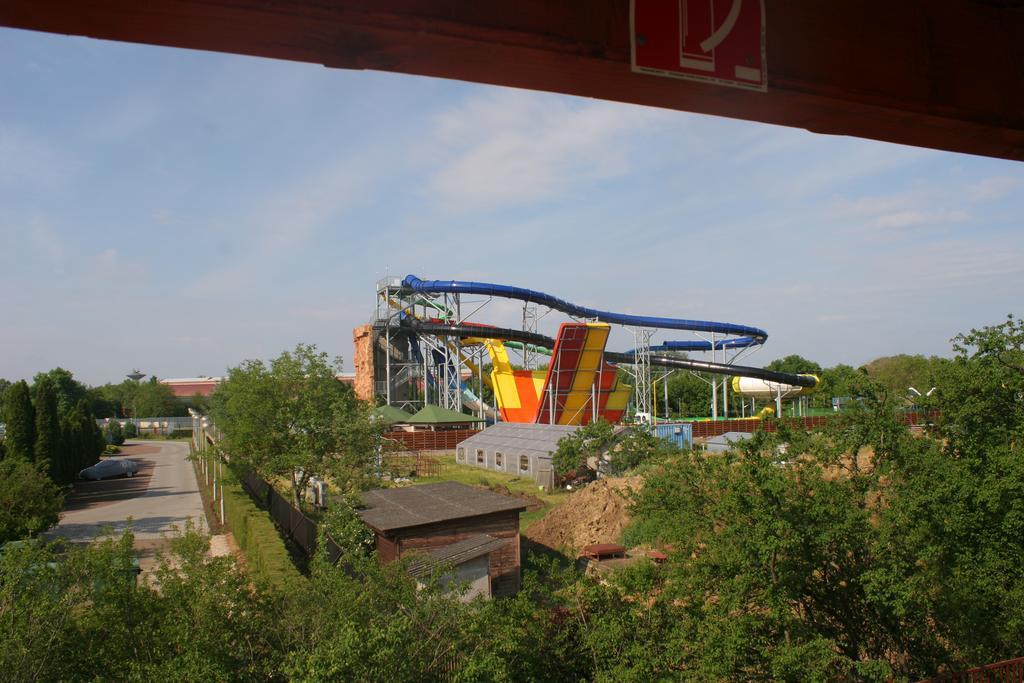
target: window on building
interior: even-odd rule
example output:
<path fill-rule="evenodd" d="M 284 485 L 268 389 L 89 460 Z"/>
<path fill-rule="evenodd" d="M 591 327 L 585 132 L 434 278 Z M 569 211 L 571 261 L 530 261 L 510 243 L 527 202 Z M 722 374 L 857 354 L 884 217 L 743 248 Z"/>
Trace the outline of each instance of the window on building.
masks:
<path fill-rule="evenodd" d="M 521 472 L 529 472 L 530 466 L 529 460 L 528 456 L 524 454 L 520 456 L 519 463 L 519 468 Z"/>
<path fill-rule="evenodd" d="M 495 466 L 499 468 L 503 467 L 503 454 L 500 452 L 495 452 L 494 456 L 495 462 Z"/>
<path fill-rule="evenodd" d="M 485 464 L 485 451 L 482 449 L 476 449 L 476 458 L 477 464 Z"/>
<path fill-rule="evenodd" d="M 465 450 L 462 446 L 457 449 L 457 462 L 465 462 Z"/>

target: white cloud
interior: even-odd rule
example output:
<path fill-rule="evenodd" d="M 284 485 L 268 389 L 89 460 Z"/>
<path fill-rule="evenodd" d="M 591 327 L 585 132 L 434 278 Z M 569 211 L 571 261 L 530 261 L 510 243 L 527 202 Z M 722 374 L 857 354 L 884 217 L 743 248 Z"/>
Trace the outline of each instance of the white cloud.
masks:
<path fill-rule="evenodd" d="M 96 265 L 103 270 L 112 269 L 116 266 L 118 254 L 117 250 L 113 248 L 107 248 L 98 254 L 96 258 Z"/>
<path fill-rule="evenodd" d="M 933 243 L 918 245 L 905 249 L 884 251 L 865 270 L 864 282 L 873 284 L 855 288 L 858 296 L 874 297 L 881 301 L 890 294 L 932 292 L 940 289 L 988 287 L 994 282 L 1002 281 L 1001 287 L 1019 288 L 1019 283 L 1024 273 L 1024 254 L 1019 244 L 1013 241 L 988 242 L 959 238 L 952 238 Z M 979 295 L 986 290 L 979 289 Z"/>
<path fill-rule="evenodd" d="M 472 99 L 439 117 L 435 141 L 444 160 L 430 182 L 430 189 L 449 210 L 477 210 L 544 200 L 561 195 L 578 184 L 610 178 L 626 173 L 630 166 L 629 135 L 665 119 L 667 112 L 602 102 L 570 100 L 515 90 L 496 90 Z"/>
<path fill-rule="evenodd" d="M 1016 190 L 1024 191 L 1024 176 L 995 176 L 976 182 L 966 188 L 968 198 L 974 201 L 989 201 L 999 199 Z"/>
<path fill-rule="evenodd" d="M 914 194 L 907 193 L 882 196 L 869 196 L 851 200 L 844 198 L 837 199 L 827 212 L 830 217 L 839 218 L 866 216 L 871 216 L 908 209 L 922 199 Z"/>
<path fill-rule="evenodd" d="M 40 252 L 52 263 L 58 265 L 64 261 L 64 244 L 61 236 L 46 223 L 38 220 L 32 222 L 28 230 L 29 239 L 33 246 Z"/>
<path fill-rule="evenodd" d="M 815 317 L 816 321 L 820 323 L 827 323 L 846 322 L 852 317 L 848 314 L 831 313 L 829 314 L 820 314 Z"/>
<path fill-rule="evenodd" d="M 74 170 L 74 165 L 54 146 L 30 133 L 13 127 L 0 125 L 0 189 L 7 187 L 18 189 L 25 188 L 51 190 L 61 185 Z"/>
<path fill-rule="evenodd" d="M 876 219 L 875 224 L 879 228 L 896 230 L 929 225 L 945 224 L 965 221 L 971 218 L 967 212 L 960 210 L 938 210 L 934 211 L 916 210 L 903 210 L 881 215 Z"/>
<path fill-rule="evenodd" d="M 766 195 L 781 196 L 804 201 L 816 194 L 829 191 L 846 183 L 879 175 L 889 171 L 915 163 L 925 156 L 936 152 L 878 142 L 844 139 L 825 141 L 826 136 L 810 136 L 804 145 L 795 147 L 787 153 L 795 171 L 782 174 L 758 176 Z"/>
<path fill-rule="evenodd" d="M 251 215 L 231 219 L 231 240 L 240 250 L 229 263 L 220 263 L 188 287 L 185 292 L 193 295 L 206 296 L 248 291 L 258 281 L 271 282 L 282 263 L 309 249 L 317 231 L 341 216 L 360 195 L 360 191 L 372 171 L 358 159 L 350 158 L 344 162 L 311 175 L 293 184 L 276 196 L 267 198 Z"/>

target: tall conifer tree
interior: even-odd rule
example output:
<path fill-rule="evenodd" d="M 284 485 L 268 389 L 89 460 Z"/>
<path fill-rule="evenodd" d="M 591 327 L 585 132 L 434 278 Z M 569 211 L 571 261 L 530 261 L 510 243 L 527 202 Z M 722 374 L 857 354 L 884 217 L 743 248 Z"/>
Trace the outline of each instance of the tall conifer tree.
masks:
<path fill-rule="evenodd" d="M 51 477 L 59 478 L 61 470 L 60 464 L 63 448 L 59 417 L 57 407 L 57 396 L 51 381 L 48 377 L 43 377 L 37 386 L 35 406 L 36 412 L 36 427 L 35 460 L 40 463 L 45 463 L 49 468 Z"/>
<path fill-rule="evenodd" d="M 34 456 L 34 447 L 36 439 L 35 411 L 32 404 L 28 386 L 25 381 L 20 381 L 12 385 L 4 394 L 3 417 L 6 427 L 5 448 L 7 457 L 20 457 L 26 460 L 32 460 Z"/>

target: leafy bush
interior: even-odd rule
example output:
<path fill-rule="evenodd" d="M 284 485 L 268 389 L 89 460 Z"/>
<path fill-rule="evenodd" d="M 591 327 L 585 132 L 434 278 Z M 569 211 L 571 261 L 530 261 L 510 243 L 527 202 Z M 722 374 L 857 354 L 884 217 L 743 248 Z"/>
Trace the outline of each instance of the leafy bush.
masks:
<path fill-rule="evenodd" d="M 133 421 L 130 421 L 125 424 L 123 432 L 124 434 L 124 438 L 136 438 L 138 435 L 138 429 L 136 425 Z"/>
<path fill-rule="evenodd" d="M 49 528 L 58 521 L 63 502 L 63 496 L 58 488 L 45 473 L 45 463 L 33 464 L 16 456 L 0 460 L 0 543 L 33 536 Z"/>
<path fill-rule="evenodd" d="M 281 619 L 280 601 L 252 589 L 249 578 L 226 557 L 207 558 L 209 540 L 190 529 L 170 542 L 175 561 L 162 560 L 154 575 L 160 590 L 144 583 L 134 587 L 125 584 L 126 571 L 130 577 L 134 555 L 132 534 L 94 544 L 64 548 L 33 542 L 0 552 L 0 666 L 4 680 L 136 680 L 214 680 L 263 681 L 278 678 Z"/>
<path fill-rule="evenodd" d="M 655 462 L 663 458 L 678 452 L 678 448 L 670 441 L 655 436 L 642 429 L 630 429 L 613 449 L 610 455 L 609 469 L 611 474 L 619 475 L 633 469 L 644 463 Z"/>
<path fill-rule="evenodd" d="M 321 526 L 341 548 L 346 557 L 354 555 L 366 557 L 373 553 L 375 542 L 375 535 L 362 521 L 356 510 L 360 503 L 358 497 L 352 494 L 333 500 L 323 518 Z"/>
<path fill-rule="evenodd" d="M 583 427 L 558 441 L 557 451 L 552 455 L 552 465 L 559 477 L 563 477 L 570 473 L 585 467 L 587 458 L 591 456 L 598 456 L 612 444 L 615 437 L 612 425 L 600 419 Z"/>
<path fill-rule="evenodd" d="M 123 445 L 125 438 L 120 422 L 115 419 L 111 419 L 107 424 L 104 430 L 104 437 L 107 443 L 117 446 Z"/>
<path fill-rule="evenodd" d="M 257 578 L 278 588 L 285 588 L 289 583 L 302 578 L 292 561 L 283 541 L 268 512 L 261 510 L 237 482 L 225 481 L 223 488 L 226 520 Z"/>

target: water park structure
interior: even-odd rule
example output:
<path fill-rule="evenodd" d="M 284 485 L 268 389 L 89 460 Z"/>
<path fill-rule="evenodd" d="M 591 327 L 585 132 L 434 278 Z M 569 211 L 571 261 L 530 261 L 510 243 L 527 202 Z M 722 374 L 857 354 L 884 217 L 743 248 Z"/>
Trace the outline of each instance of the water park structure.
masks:
<path fill-rule="evenodd" d="M 771 371 L 735 363 L 768 340 L 767 332 L 759 328 L 731 323 L 618 313 L 581 306 L 536 290 L 493 283 L 456 280 L 424 280 L 410 274 L 403 279 L 387 278 L 377 283 L 376 309 L 372 324 L 356 330 L 357 391 L 365 398 L 380 398 L 387 405 L 414 410 L 433 404 L 456 412 L 468 408 L 480 417 L 492 421 L 568 425 L 584 425 L 595 420 L 649 422 L 655 411 L 657 383 L 673 370 L 707 373 L 722 378 L 713 382 L 712 417 L 716 419 L 719 395 L 727 412 L 729 388 L 736 394 L 773 398 L 779 403 L 783 397 L 813 390 L 819 382 L 815 376 Z M 522 304 L 521 328 L 497 327 L 481 321 L 494 299 L 513 300 Z M 632 332 L 634 347 L 627 351 L 613 351 L 606 348 L 613 324 Z M 554 311 L 570 318 L 560 324 L 555 338 L 538 332 L 538 321 Z M 494 405 L 488 405 L 472 389 L 467 380 L 473 377 L 493 391 Z M 692 338 L 651 342 L 661 331 L 689 334 Z M 690 353 L 711 353 L 711 361 L 686 357 Z"/>

